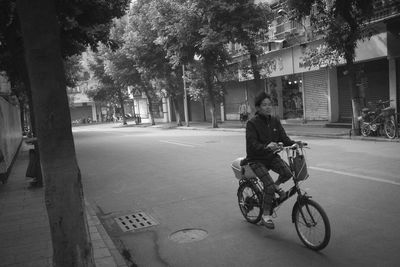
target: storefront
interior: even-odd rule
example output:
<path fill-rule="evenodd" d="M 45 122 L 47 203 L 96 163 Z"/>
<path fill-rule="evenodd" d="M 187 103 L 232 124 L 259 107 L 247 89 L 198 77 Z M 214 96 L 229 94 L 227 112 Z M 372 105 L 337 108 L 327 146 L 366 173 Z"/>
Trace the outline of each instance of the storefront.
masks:
<path fill-rule="evenodd" d="M 302 75 L 288 75 L 282 77 L 282 91 L 283 113 L 283 119 L 303 119 L 304 114 L 303 107 L 303 85 L 302 87 L 303 82 L 301 76 Z"/>
<path fill-rule="evenodd" d="M 269 66 L 274 67 L 268 72 L 270 77 L 267 77 L 267 90 L 273 98 L 276 106 L 274 111 L 275 115 L 284 120 L 296 120 L 300 121 L 317 120 L 323 120 L 330 121 L 332 118 L 329 107 L 329 91 L 331 90 L 329 80 L 329 74 L 327 68 L 321 68 L 305 66 L 302 62 L 301 58 L 303 58 L 304 46 L 296 46 L 277 51 L 267 54 L 268 58 L 264 58 L 264 61 L 269 62 Z M 315 45 L 321 44 L 318 41 Z"/>

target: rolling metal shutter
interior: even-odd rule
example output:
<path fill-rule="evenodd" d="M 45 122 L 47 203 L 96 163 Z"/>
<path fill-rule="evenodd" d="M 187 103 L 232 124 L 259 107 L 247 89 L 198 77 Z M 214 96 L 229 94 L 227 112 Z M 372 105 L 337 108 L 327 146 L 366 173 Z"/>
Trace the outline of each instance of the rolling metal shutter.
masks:
<path fill-rule="evenodd" d="M 303 80 L 304 93 L 303 97 L 305 106 L 304 105 L 305 117 L 306 120 L 328 120 L 328 83 L 327 72 L 324 68 L 323 70 L 313 71 L 304 73 Z"/>

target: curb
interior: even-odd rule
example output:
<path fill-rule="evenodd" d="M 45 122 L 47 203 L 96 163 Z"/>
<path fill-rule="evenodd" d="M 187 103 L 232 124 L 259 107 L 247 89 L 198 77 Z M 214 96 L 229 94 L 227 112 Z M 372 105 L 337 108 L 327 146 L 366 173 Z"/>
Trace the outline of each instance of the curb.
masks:
<path fill-rule="evenodd" d="M 94 210 L 86 200 L 84 200 L 86 208 L 89 228 L 90 235 L 93 247 L 93 249 L 95 264 L 98 267 L 128 267 L 125 261 L 108 234 L 97 216 Z"/>
<path fill-rule="evenodd" d="M 344 133 L 316 133 L 306 132 L 302 131 L 300 132 L 286 128 L 286 132 L 288 135 L 295 136 L 312 137 L 319 138 L 340 139 L 357 140 L 364 141 L 385 142 L 389 142 L 400 143 L 400 138 L 389 139 L 382 136 L 380 137 L 372 137 L 357 136 L 351 135 L 347 132 L 351 129 L 343 128 Z M 155 125 L 147 124 L 141 124 L 137 125 L 133 124 L 123 125 L 116 125 L 112 128 L 124 128 L 128 127 L 147 128 L 156 128 L 168 130 L 168 129 L 191 130 L 215 131 L 238 132 L 245 132 L 245 128 L 238 126 L 221 127 L 221 125 L 217 128 L 213 128 L 210 126 L 178 126 L 174 124 L 168 123 L 160 123 Z M 332 128 L 330 127 L 324 127 L 320 125 L 306 125 L 306 126 L 294 124 L 283 124 L 286 126 L 294 126 L 303 127 L 307 130 L 307 127 L 316 128 Z"/>
<path fill-rule="evenodd" d="M 318 138 L 341 139 L 356 140 L 363 141 L 386 142 L 391 142 L 400 143 L 400 138 L 390 139 L 383 137 L 373 137 L 355 136 L 351 136 L 348 134 L 322 134 L 298 132 L 289 130 L 285 130 L 287 134 L 293 136 L 314 137 Z M 245 132 L 244 128 L 207 128 L 195 127 L 178 126 L 174 127 L 166 127 L 163 129 L 168 129 L 191 130 L 203 130 L 220 131 L 241 132 Z M 161 126 L 157 128 L 163 128 Z"/>

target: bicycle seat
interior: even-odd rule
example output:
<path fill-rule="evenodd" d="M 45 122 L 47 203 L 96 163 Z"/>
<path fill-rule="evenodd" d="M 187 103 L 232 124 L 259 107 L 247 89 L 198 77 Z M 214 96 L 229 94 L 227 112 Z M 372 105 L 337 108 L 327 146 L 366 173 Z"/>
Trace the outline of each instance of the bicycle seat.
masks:
<path fill-rule="evenodd" d="M 249 162 L 247 158 L 242 158 L 242 160 L 240 162 L 240 166 L 243 166 L 248 164 Z"/>

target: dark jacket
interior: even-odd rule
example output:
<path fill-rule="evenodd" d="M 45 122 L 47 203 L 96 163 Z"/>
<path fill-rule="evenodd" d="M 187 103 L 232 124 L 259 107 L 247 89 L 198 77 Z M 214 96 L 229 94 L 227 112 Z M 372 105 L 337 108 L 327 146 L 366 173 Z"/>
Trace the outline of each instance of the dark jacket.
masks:
<path fill-rule="evenodd" d="M 246 129 L 246 145 L 247 159 L 250 161 L 257 160 L 271 160 L 274 156 L 273 152 L 264 148 L 271 142 L 282 142 L 286 146 L 296 143 L 288 137 L 285 131 L 280 122 L 280 120 L 275 117 L 271 116 L 266 117 L 257 113 L 254 117 L 247 122 Z"/>

